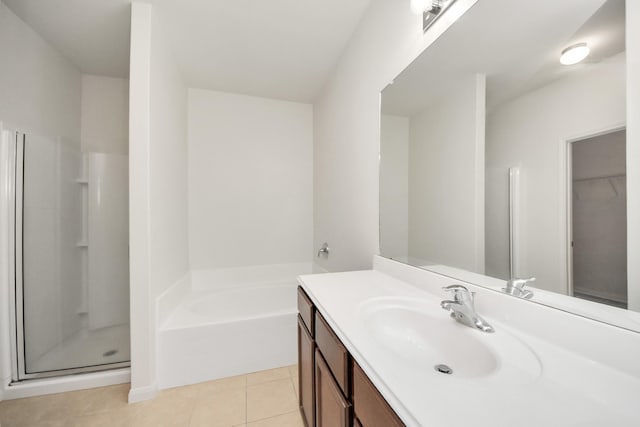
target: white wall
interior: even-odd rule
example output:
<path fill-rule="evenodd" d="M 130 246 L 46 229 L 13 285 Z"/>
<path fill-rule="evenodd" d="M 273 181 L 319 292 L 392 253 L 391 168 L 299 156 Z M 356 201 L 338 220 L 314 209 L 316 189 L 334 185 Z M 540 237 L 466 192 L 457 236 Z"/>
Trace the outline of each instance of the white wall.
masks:
<path fill-rule="evenodd" d="M 108 154 L 128 154 L 128 148 L 129 130 L 128 126 L 129 114 L 129 81 L 125 79 L 83 74 L 82 79 L 81 120 L 81 136 L 83 152 L 103 153 Z"/>
<path fill-rule="evenodd" d="M 134 2 L 131 9 L 130 84 L 129 125 L 130 144 L 129 155 L 129 182 L 130 258 L 130 308 L 131 344 L 131 389 L 129 393 L 129 401 L 141 400 L 154 397 L 156 391 L 155 378 L 155 330 L 154 313 L 151 309 L 150 272 L 150 226 L 149 222 L 150 208 L 149 204 L 150 166 L 150 80 L 152 13 L 151 5 L 142 3 Z"/>
<path fill-rule="evenodd" d="M 314 103 L 314 247 L 316 251 L 325 240 L 332 249 L 329 258 L 317 260 L 321 267 L 334 271 L 371 268 L 372 254 L 378 253 L 379 227 L 379 214 L 378 169 L 380 126 L 380 91 L 464 11 L 474 4 L 476 0 L 460 0 L 423 36 L 421 26 L 421 17 L 411 14 L 408 1 L 386 0 L 373 0 L 352 37 L 333 74 Z"/>
<path fill-rule="evenodd" d="M 189 250 L 191 268 L 196 270 L 272 264 L 284 264 L 311 261 L 312 251 L 312 217 L 313 213 L 312 180 L 312 105 L 203 90 L 189 89 Z"/>
<path fill-rule="evenodd" d="M 409 117 L 382 115 L 381 120 L 380 151 L 380 251 L 384 256 L 399 260 L 406 260 L 409 255 L 409 123 Z"/>
<path fill-rule="evenodd" d="M 36 33 L 2 3 L 0 1 L 0 57 L 2 61 L 0 68 L 0 119 L 5 121 L 23 131 L 30 131 L 54 137 L 64 137 L 75 143 L 80 143 L 80 119 L 81 75 L 78 69 Z"/>
<path fill-rule="evenodd" d="M 454 90 L 442 102 L 411 117 L 410 123 L 409 170 L 409 254 L 412 258 L 452 266 L 479 273 L 484 273 L 484 163 L 485 141 L 485 77 L 481 75 L 471 75 L 459 79 Z"/>
<path fill-rule="evenodd" d="M 489 115 L 487 123 L 487 201 L 486 206 L 487 274 L 505 278 L 508 273 L 508 246 L 503 243 L 508 240 L 507 169 L 512 166 L 521 166 L 521 229 L 519 270 L 516 275 L 523 277 L 533 276 L 537 278 L 536 287 L 563 293 L 567 292 L 566 201 L 566 141 L 620 126 L 626 120 L 625 97 L 625 70 L 624 55 L 613 60 L 599 64 L 592 69 L 558 81 L 502 105 Z"/>
<path fill-rule="evenodd" d="M 154 12 L 152 36 L 151 79 L 151 94 L 150 101 L 151 109 L 150 202 L 151 283 L 152 287 L 152 295 L 156 297 L 184 276 L 189 269 L 188 240 L 187 146 L 187 89 L 163 35 L 164 25 L 168 25 Z"/>
<path fill-rule="evenodd" d="M 187 91 L 163 36 L 163 22 L 149 4 L 134 2 L 132 6 L 132 16 L 129 125 L 130 129 L 130 255 L 131 277 L 130 284 L 132 365 L 130 401 L 152 398 L 156 391 L 156 298 L 163 292 L 186 275 L 188 271 L 187 214 L 187 136 L 186 124 Z"/>

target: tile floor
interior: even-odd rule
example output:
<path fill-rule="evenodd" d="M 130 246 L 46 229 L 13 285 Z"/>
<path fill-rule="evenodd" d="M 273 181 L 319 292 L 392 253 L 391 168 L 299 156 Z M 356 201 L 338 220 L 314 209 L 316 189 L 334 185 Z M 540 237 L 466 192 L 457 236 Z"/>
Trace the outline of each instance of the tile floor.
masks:
<path fill-rule="evenodd" d="M 302 427 L 303 423 L 298 412 L 297 393 L 297 365 L 164 390 L 154 400 L 132 404 L 127 404 L 128 384 L 0 402 L 0 427 L 92 427 L 96 426 L 123 427 L 169 426 L 210 427 Z"/>

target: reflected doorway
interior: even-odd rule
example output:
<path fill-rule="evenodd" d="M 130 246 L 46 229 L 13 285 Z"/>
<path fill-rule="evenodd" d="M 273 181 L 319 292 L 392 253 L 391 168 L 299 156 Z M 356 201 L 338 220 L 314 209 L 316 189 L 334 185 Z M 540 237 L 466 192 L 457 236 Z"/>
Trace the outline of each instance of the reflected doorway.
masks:
<path fill-rule="evenodd" d="M 571 249 L 571 287 L 573 296 L 622 308 L 627 308 L 627 202 L 626 179 L 626 130 L 622 129 L 570 142 L 571 189 L 570 193 Z"/>

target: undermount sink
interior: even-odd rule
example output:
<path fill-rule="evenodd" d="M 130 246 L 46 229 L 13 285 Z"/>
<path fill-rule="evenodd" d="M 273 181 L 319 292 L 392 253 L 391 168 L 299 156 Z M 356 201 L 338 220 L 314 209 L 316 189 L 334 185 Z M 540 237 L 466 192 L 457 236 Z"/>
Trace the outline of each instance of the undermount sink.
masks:
<path fill-rule="evenodd" d="M 494 334 L 484 333 L 454 321 L 447 312 L 441 309 L 437 301 L 399 298 L 379 298 L 366 301 L 360 305 L 360 317 L 371 336 L 382 346 L 407 362 L 415 365 L 415 369 L 428 369 L 437 374 L 442 374 L 442 369 L 433 369 L 441 364 L 451 369 L 451 378 L 496 378 L 502 380 L 513 380 L 517 382 L 536 379 L 541 373 L 541 365 L 535 354 L 528 346 L 514 336 L 496 326 Z"/>

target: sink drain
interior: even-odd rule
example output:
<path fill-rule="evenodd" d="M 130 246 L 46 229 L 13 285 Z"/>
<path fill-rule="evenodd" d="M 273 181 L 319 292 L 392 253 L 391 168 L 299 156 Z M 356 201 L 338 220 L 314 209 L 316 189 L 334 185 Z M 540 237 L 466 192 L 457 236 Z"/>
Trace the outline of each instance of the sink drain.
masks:
<path fill-rule="evenodd" d="M 107 357 L 115 355 L 117 352 L 118 354 L 118 350 L 113 349 L 115 350 L 110 350 L 103 353 L 102 355 L 103 357 Z"/>
<path fill-rule="evenodd" d="M 435 366 L 434 369 L 438 372 L 449 375 L 453 373 L 453 370 L 448 366 L 443 364 L 439 364 Z"/>

